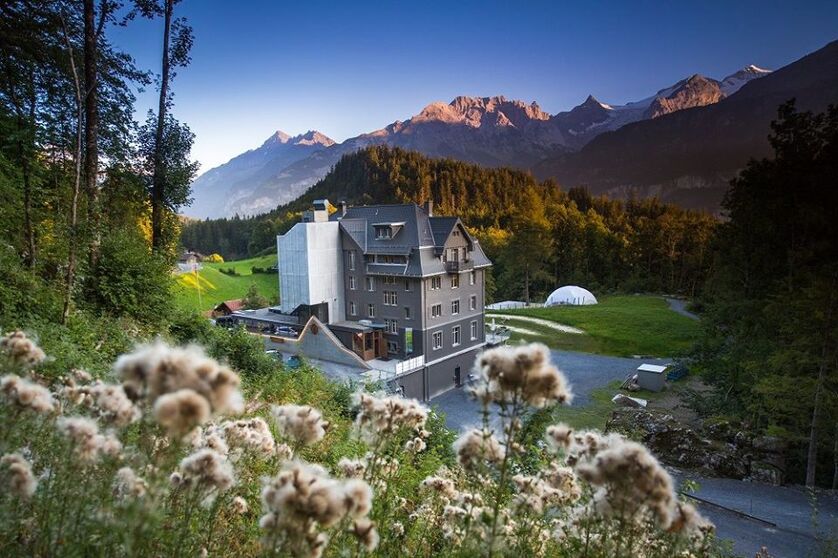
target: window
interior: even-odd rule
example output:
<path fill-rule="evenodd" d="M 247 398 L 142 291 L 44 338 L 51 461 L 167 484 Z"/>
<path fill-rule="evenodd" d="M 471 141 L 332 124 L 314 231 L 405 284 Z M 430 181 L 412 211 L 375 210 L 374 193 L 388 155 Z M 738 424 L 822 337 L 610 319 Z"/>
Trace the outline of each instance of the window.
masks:
<path fill-rule="evenodd" d="M 398 334 L 398 321 L 390 319 L 385 319 L 385 333 Z"/>
<path fill-rule="evenodd" d="M 471 271 L 469 275 L 469 277 L 470 285 L 474 285 L 476 281 L 476 273 L 475 271 Z"/>
<path fill-rule="evenodd" d="M 355 264 L 356 254 L 354 250 L 350 250 L 348 256 L 349 254 L 349 269 L 351 270 L 355 270 Z"/>
<path fill-rule="evenodd" d="M 469 303 L 469 309 L 473 311 L 476 310 L 477 304 L 477 295 L 471 295 Z"/>
<path fill-rule="evenodd" d="M 451 302 L 451 314 L 454 315 L 458 315 L 460 310 L 460 301 L 461 300 L 457 299 Z"/>
<path fill-rule="evenodd" d="M 375 316 L 375 305 L 371 303 L 369 304 L 368 305 L 368 317 L 370 318 L 374 318 Z"/>
<path fill-rule="evenodd" d="M 478 339 L 478 322 L 476 321 L 471 321 L 470 325 L 471 333 L 471 340 L 475 340 Z"/>
<path fill-rule="evenodd" d="M 459 277 L 459 275 L 453 275 L 451 278 L 451 288 L 454 289 L 459 288 L 460 284 Z"/>
<path fill-rule="evenodd" d="M 431 278 L 431 290 L 437 290 L 441 288 L 441 278 L 440 276 L 436 276 Z"/>
<path fill-rule="evenodd" d="M 375 291 L 375 278 L 373 277 L 366 277 L 367 291 L 371 292 Z"/>
<path fill-rule="evenodd" d="M 350 290 L 356 290 L 356 279 L 354 275 L 350 275 L 349 278 L 349 286 Z"/>
<path fill-rule="evenodd" d="M 391 239 L 391 231 L 390 227 L 386 226 L 375 227 L 375 233 L 376 239 Z"/>
<path fill-rule="evenodd" d="M 443 340 L 442 331 L 438 331 L 433 333 L 432 338 L 432 346 L 433 350 L 437 350 L 442 348 Z"/>
<path fill-rule="evenodd" d="M 350 315 L 354 316 L 357 315 L 357 307 L 355 302 L 354 301 L 350 301 L 349 305 L 349 309 Z"/>
<path fill-rule="evenodd" d="M 392 341 L 387 341 L 387 345 L 388 353 L 393 354 L 395 354 L 399 352 L 399 346 L 398 342 Z"/>
<path fill-rule="evenodd" d="M 384 276 L 382 280 L 383 280 L 383 284 L 388 285 L 396 285 L 397 283 L 397 277 L 395 276 Z"/>
<path fill-rule="evenodd" d="M 405 279 L 404 282 L 404 290 L 407 291 L 411 291 L 411 283 L 410 279 Z"/>
<path fill-rule="evenodd" d="M 442 314 L 442 305 L 440 304 L 436 304 L 431 307 L 431 317 L 434 318 L 440 317 Z"/>
<path fill-rule="evenodd" d="M 397 295 L 396 291 L 384 291 L 384 305 L 391 306 L 397 306 Z"/>
<path fill-rule="evenodd" d="M 409 307 L 405 307 L 404 310 L 405 318 L 406 320 L 410 320 L 411 318 L 411 308 Z"/>
<path fill-rule="evenodd" d="M 452 329 L 452 344 L 453 346 L 457 346 L 460 344 L 461 340 L 461 330 L 460 326 L 454 326 Z"/>
<path fill-rule="evenodd" d="M 403 265 L 407 263 L 406 256 L 400 255 L 392 255 L 380 254 L 376 256 L 376 263 L 383 264 L 401 264 Z"/>

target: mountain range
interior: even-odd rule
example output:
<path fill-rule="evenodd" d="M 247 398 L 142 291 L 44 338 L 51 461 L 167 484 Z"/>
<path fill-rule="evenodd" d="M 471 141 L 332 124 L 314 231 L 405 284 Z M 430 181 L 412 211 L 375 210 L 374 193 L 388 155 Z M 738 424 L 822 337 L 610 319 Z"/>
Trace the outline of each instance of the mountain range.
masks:
<path fill-rule="evenodd" d="M 591 96 L 572 110 L 550 115 L 536 104 L 501 97 L 457 97 L 449 103 L 433 102 L 412 118 L 337 143 L 315 130 L 293 138 L 278 131 L 258 148 L 248 151 L 201 175 L 193 184 L 194 202 L 184 213 L 200 218 L 260 214 L 295 199 L 326 174 L 342 156 L 370 145 L 383 144 L 418 151 L 432 157 L 449 157 L 488 166 L 509 166 L 531 170 L 540 178 L 556 178 L 563 187 L 585 186 L 595 193 L 606 193 L 616 197 L 653 195 L 691 207 L 717 210 L 727 182 L 750 156 L 766 155 L 769 123 L 776 115 L 777 105 L 794 96 L 802 108 L 824 109 L 827 102 L 838 102 L 838 41 L 775 72 L 750 65 L 720 80 L 695 74 L 640 100 L 620 105 L 606 104 Z"/>

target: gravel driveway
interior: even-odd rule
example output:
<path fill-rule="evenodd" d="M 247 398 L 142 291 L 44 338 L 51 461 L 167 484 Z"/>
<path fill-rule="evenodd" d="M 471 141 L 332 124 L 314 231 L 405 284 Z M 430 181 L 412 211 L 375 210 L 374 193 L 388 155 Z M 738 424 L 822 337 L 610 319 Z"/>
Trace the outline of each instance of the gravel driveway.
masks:
<path fill-rule="evenodd" d="M 551 350 L 554 363 L 564 372 L 570 383 L 574 396 L 573 406 L 583 406 L 589 403 L 592 390 L 615 380 L 623 380 L 642 363 L 664 364 L 670 361 L 663 359 L 637 359 L 605 356 L 565 351 Z M 447 427 L 458 432 L 468 426 L 479 425 L 481 420 L 478 404 L 468 398 L 463 387 L 449 391 L 431 400 L 430 404 L 438 407 L 446 413 Z"/>

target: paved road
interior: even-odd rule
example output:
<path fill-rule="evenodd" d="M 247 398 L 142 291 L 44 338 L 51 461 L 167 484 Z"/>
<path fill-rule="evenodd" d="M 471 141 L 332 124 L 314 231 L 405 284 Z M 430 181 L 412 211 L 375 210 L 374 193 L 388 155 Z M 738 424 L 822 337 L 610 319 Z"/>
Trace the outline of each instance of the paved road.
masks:
<path fill-rule="evenodd" d="M 804 488 L 795 486 L 779 487 L 730 479 L 700 477 L 694 474 L 677 472 L 673 475 L 680 481 L 686 478 L 694 479 L 701 485 L 695 495 L 709 502 L 697 504 L 701 512 L 716 525 L 718 538 L 734 540 L 734 550 L 738 555 L 753 556 L 763 546 L 767 547 L 771 556 L 777 558 L 802 558 L 812 556 L 835 556 L 838 552 L 838 546 L 827 548 L 830 538 L 833 545 L 838 545 L 838 496 L 821 491 L 813 499 Z M 753 517 L 747 517 L 735 512 L 741 512 Z M 817 517 L 812 511 L 817 508 Z"/>
<path fill-rule="evenodd" d="M 554 350 L 552 354 L 554 363 L 564 372 L 570 383 L 574 394 L 573 406 L 583 406 L 589 403 L 592 390 L 615 380 L 623 380 L 643 362 L 658 364 L 670 362 L 664 359 L 633 359 Z M 480 425 L 481 418 L 478 404 L 469 399 L 463 388 L 451 390 L 433 399 L 430 405 L 437 406 L 446 413 L 447 426 L 454 431 L 459 431 L 468 426 Z"/>
<path fill-rule="evenodd" d="M 687 310 L 686 307 L 688 303 L 686 300 L 681 299 L 669 298 L 667 297 L 666 299 L 671 309 L 677 313 L 685 316 L 695 320 L 699 320 L 699 316 Z"/>

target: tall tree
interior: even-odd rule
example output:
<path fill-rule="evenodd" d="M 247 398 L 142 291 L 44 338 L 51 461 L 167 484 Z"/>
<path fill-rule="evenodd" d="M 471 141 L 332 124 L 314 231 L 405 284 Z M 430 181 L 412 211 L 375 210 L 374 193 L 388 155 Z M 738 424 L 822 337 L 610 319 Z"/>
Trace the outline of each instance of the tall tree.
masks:
<path fill-rule="evenodd" d="M 724 203 L 731 219 L 720 227 L 717 240 L 715 269 L 707 288 L 707 331 L 700 354 L 705 376 L 719 388 L 718 403 L 726 413 L 746 411 L 755 428 L 783 436 L 791 446 L 791 460 L 804 465 L 795 472 L 797 480 L 815 485 L 819 459 L 830 464 L 826 459 L 835 446 L 820 433 L 834 425 L 838 414 L 838 303 L 838 222 L 833 215 L 838 204 L 838 190 L 833 186 L 838 169 L 838 108 L 832 107 L 822 115 L 796 111 L 792 102 L 781 107 L 770 138 L 775 157 L 750 163 L 733 182 Z M 792 399 L 806 404 L 789 404 Z"/>
<path fill-rule="evenodd" d="M 138 10 L 146 17 L 163 17 L 163 34 L 161 72 L 159 78 L 159 94 L 155 133 L 153 159 L 153 170 L 151 194 L 152 214 L 152 244 L 155 251 L 161 251 L 164 241 L 163 231 L 167 199 L 171 198 L 166 191 L 168 185 L 166 181 L 167 171 L 165 167 L 164 140 L 168 109 L 172 106 L 170 82 L 175 76 L 176 67 L 185 67 L 191 61 L 190 52 L 193 41 L 192 30 L 185 18 L 174 18 L 174 8 L 182 0 L 137 0 Z"/>

